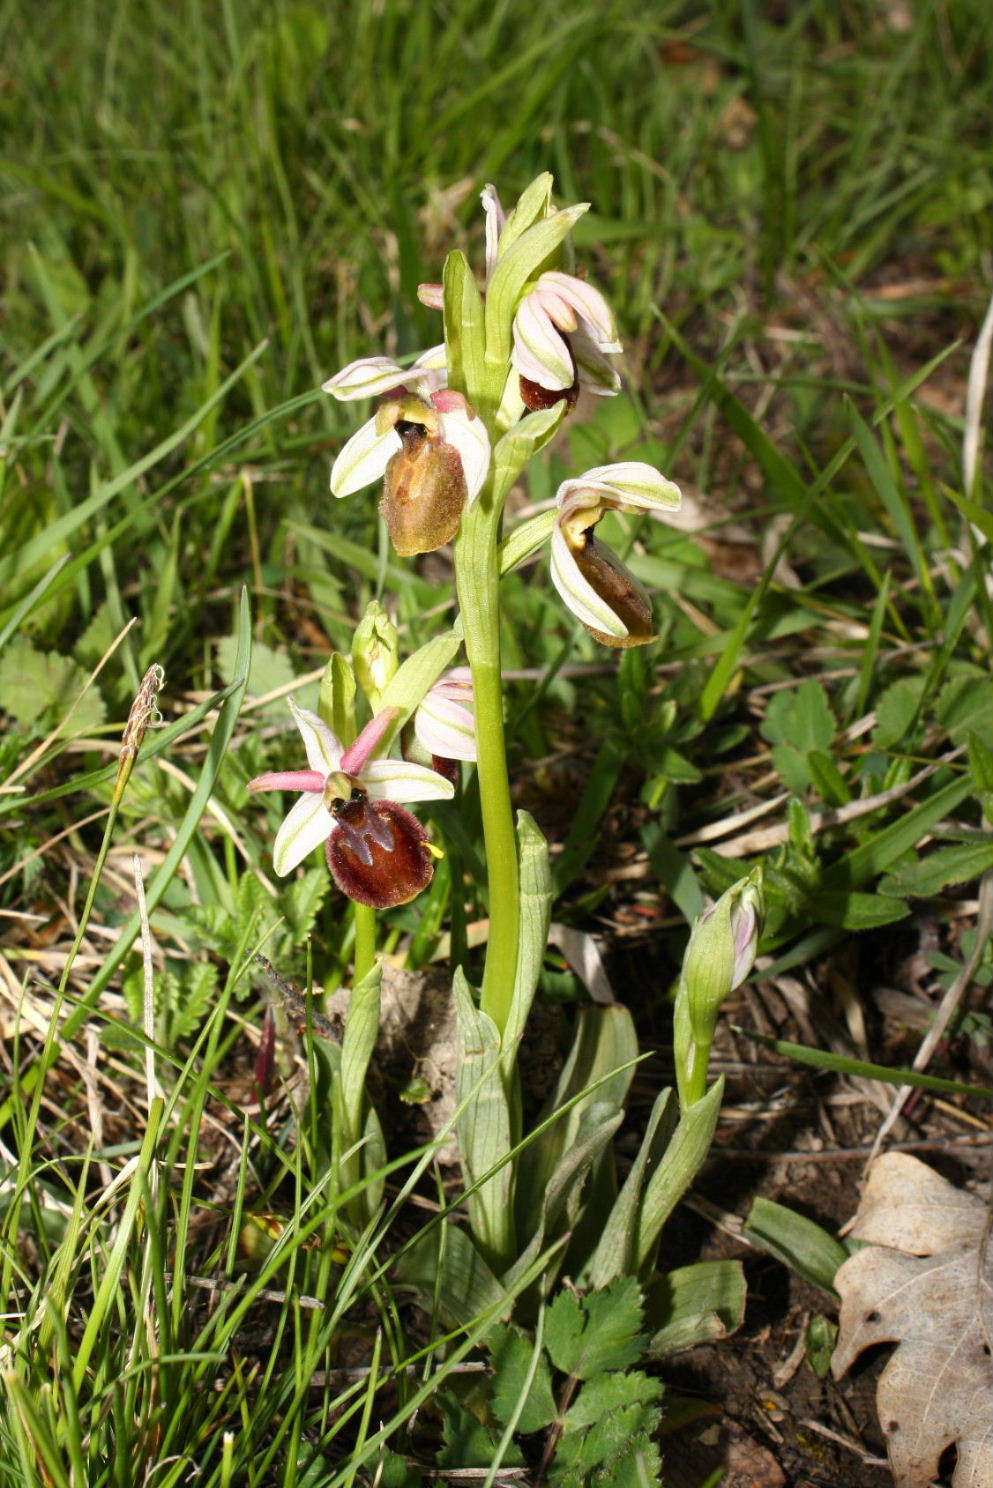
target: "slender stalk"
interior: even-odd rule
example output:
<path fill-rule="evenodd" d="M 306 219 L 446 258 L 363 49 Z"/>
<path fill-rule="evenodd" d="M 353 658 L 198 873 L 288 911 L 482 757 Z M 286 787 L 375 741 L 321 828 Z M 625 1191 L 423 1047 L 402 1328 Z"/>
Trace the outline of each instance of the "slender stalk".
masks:
<path fill-rule="evenodd" d="M 499 576 L 497 550 L 500 517 L 488 487 L 464 516 L 461 533 L 456 544 L 456 578 L 467 656 L 473 679 L 478 759 L 477 766 L 488 876 L 490 925 L 481 993 L 481 1010 L 490 1016 L 502 1036 L 512 1005 L 517 961 L 520 911 L 518 862 L 506 758 L 501 669 Z"/>
<path fill-rule="evenodd" d="M 376 912 L 374 908 L 355 902 L 353 906 L 355 934 L 354 965 L 354 984 L 360 982 L 374 966 L 376 947 Z"/>

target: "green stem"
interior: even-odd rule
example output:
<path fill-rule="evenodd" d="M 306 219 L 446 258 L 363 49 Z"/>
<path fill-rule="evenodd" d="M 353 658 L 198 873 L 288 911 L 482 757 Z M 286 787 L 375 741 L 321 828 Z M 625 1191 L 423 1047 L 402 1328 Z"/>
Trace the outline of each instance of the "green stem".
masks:
<path fill-rule="evenodd" d="M 355 935 L 354 962 L 354 985 L 358 984 L 374 966 L 376 949 L 376 912 L 374 908 L 355 902 L 353 906 Z"/>
<path fill-rule="evenodd" d="M 506 757 L 501 669 L 498 546 L 500 515 L 493 505 L 489 484 L 464 517 L 456 549 L 456 578 L 468 660 L 473 680 L 478 759 L 477 765 L 489 889 L 489 931 L 481 994 L 481 1010 L 491 1018 L 502 1035 L 508 1021 L 513 999 L 518 952 L 520 901 L 518 861 Z"/>

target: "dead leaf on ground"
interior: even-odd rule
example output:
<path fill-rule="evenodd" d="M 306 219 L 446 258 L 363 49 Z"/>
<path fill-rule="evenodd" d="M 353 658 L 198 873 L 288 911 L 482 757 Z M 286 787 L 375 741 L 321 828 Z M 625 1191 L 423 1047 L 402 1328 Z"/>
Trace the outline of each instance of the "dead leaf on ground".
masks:
<path fill-rule="evenodd" d="M 831 1364 L 835 1378 L 843 1374 L 864 1349 L 884 1342 L 898 1345 L 877 1386 L 877 1407 L 897 1488 L 927 1488 L 938 1472 L 939 1458 L 950 1445 L 957 1449 L 953 1488 L 993 1488 L 993 1364 L 990 1347 L 993 1330 L 993 1272 L 987 1209 L 980 1199 L 957 1189 L 917 1159 L 902 1154 L 885 1154 L 874 1163 L 851 1234 L 874 1243 L 844 1262 L 834 1280 L 841 1297 L 838 1345 Z"/>

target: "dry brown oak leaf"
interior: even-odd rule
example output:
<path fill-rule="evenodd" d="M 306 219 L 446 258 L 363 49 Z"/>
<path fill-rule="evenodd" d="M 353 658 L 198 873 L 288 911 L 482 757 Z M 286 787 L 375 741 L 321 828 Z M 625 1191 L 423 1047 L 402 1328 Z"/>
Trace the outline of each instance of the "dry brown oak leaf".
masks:
<path fill-rule="evenodd" d="M 865 1348 L 889 1341 L 897 1345 L 877 1384 L 877 1407 L 897 1488 L 926 1488 L 937 1474 L 940 1456 L 952 1444 L 957 1451 L 953 1488 L 993 1488 L 993 1362 L 990 1357 L 993 1328 L 993 1271 L 988 1210 L 981 1200 L 954 1187 L 926 1165 L 905 1153 L 884 1154 L 873 1164 L 851 1233 L 870 1244 L 843 1263 L 834 1281 L 841 1298 L 838 1344 L 831 1365 L 837 1379 Z"/>

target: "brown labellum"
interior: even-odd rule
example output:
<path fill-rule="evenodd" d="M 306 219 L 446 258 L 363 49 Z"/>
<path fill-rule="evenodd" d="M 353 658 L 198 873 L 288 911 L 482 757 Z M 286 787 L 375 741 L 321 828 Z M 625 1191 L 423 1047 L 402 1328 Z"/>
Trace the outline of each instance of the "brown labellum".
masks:
<path fill-rule="evenodd" d="M 421 425 L 399 420 L 394 426 L 404 446 L 390 460 L 385 473 L 384 490 L 380 508 L 397 553 L 406 556 L 429 552 L 454 539 L 458 532 L 467 493 L 467 486 L 459 453 L 453 446 L 430 434 Z"/>
<path fill-rule="evenodd" d="M 383 909 L 409 902 L 431 882 L 434 868 L 426 831 L 413 815 L 399 804 L 389 801 L 370 802 L 364 794 L 355 792 L 350 800 L 338 803 L 333 810 L 336 826 L 327 842 L 326 853 L 330 870 L 337 885 L 349 898 L 374 908 Z"/>
<path fill-rule="evenodd" d="M 629 648 L 653 640 L 651 604 L 642 587 L 630 572 L 612 555 L 608 557 L 591 532 L 587 532 L 579 545 L 570 543 L 577 566 L 588 583 L 615 613 L 628 630 L 625 637 L 613 636 L 587 625 L 588 630 L 600 643 L 617 648 Z"/>
<path fill-rule="evenodd" d="M 571 409 L 577 402 L 580 389 L 578 375 L 568 389 L 550 389 L 521 375 L 519 379 L 520 396 L 527 410 L 533 412 L 550 408 L 560 401 L 566 401 Z"/>

